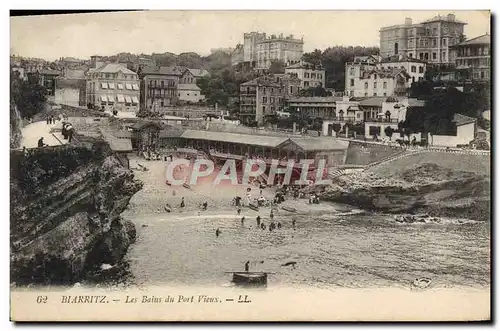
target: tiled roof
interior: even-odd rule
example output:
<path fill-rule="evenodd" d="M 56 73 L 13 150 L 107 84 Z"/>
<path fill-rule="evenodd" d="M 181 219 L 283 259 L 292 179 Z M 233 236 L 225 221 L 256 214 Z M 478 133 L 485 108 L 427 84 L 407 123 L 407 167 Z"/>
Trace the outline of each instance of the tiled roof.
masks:
<path fill-rule="evenodd" d="M 252 80 L 241 84 L 241 86 L 255 86 L 259 85 L 271 87 L 281 87 L 280 84 L 277 83 L 273 81 L 269 78 L 263 77 L 259 77 Z"/>
<path fill-rule="evenodd" d="M 455 19 L 451 20 L 447 18 L 449 17 L 445 16 L 438 15 L 430 19 L 424 21 L 421 23 L 429 23 L 439 21 L 444 21 L 456 23 L 463 24 L 468 24 L 466 23 Z"/>
<path fill-rule="evenodd" d="M 191 90 L 200 91 L 201 89 L 195 84 L 179 84 L 178 86 L 178 90 Z"/>
<path fill-rule="evenodd" d="M 363 107 L 364 106 L 378 107 L 382 107 L 382 103 L 386 100 L 387 97 L 368 97 L 370 98 L 363 99 L 359 101 L 359 105 Z"/>
<path fill-rule="evenodd" d="M 187 69 L 196 77 L 200 77 L 204 76 L 209 75 L 209 72 L 207 70 L 203 69 Z"/>
<path fill-rule="evenodd" d="M 459 46 L 474 45 L 487 44 L 491 44 L 491 36 L 488 34 L 486 34 L 481 36 L 467 40 L 453 46 L 454 47 Z"/>
<path fill-rule="evenodd" d="M 426 63 L 426 61 L 415 58 L 410 57 L 406 56 L 399 58 L 400 57 L 396 55 L 394 56 L 388 57 L 381 60 L 380 62 L 382 63 L 386 63 L 405 62 L 425 63 Z"/>
<path fill-rule="evenodd" d="M 457 113 L 455 114 L 454 115 L 453 122 L 455 122 L 457 126 L 472 123 L 476 121 L 476 119 L 470 117 Z"/>
<path fill-rule="evenodd" d="M 153 125 L 159 128 L 160 130 L 162 127 L 162 125 L 156 122 L 148 121 L 141 121 L 137 122 L 131 126 L 132 129 L 139 130 L 147 126 L 152 125 Z"/>
<path fill-rule="evenodd" d="M 167 67 L 163 66 L 159 68 L 159 72 L 160 74 L 177 76 L 181 76 L 182 74 L 182 72 L 180 72 L 179 68 L 175 67 Z"/>
<path fill-rule="evenodd" d="M 347 150 L 349 143 L 348 141 L 337 140 L 330 137 L 320 137 L 318 138 L 290 138 L 290 140 L 299 146 L 306 151 L 314 151 L 335 150 Z"/>
<path fill-rule="evenodd" d="M 289 138 L 283 137 L 279 137 L 258 135 L 238 134 L 234 133 L 211 131 L 207 131 L 187 130 L 180 136 L 183 138 L 217 141 L 228 142 L 260 146 L 273 147 L 277 146 Z"/>
<path fill-rule="evenodd" d="M 294 103 L 318 103 L 322 102 L 329 103 L 334 102 L 341 101 L 344 99 L 341 97 L 327 96 L 329 97 L 298 97 L 292 98 L 288 101 Z"/>
<path fill-rule="evenodd" d="M 368 78 L 373 74 L 377 74 L 382 78 L 386 77 L 389 78 L 395 77 L 401 73 L 403 73 L 405 76 L 410 77 L 404 68 L 392 68 L 388 69 L 384 68 L 375 68 L 377 69 L 373 69 L 362 72 L 361 78 Z"/>
<path fill-rule="evenodd" d="M 133 150 L 132 147 L 131 139 L 129 138 L 119 138 L 114 136 L 107 132 L 101 132 L 103 139 L 109 144 L 111 149 L 114 151 L 121 152 L 130 152 Z"/>
<path fill-rule="evenodd" d="M 60 75 L 61 73 L 61 72 L 57 70 L 45 69 L 41 69 L 43 70 L 39 70 L 39 73 L 43 75 Z"/>
<path fill-rule="evenodd" d="M 100 68 L 94 71 L 97 71 L 95 72 L 108 73 L 116 73 L 120 71 L 125 74 L 135 74 L 135 73 L 124 66 L 120 64 L 114 63 L 109 63 Z"/>

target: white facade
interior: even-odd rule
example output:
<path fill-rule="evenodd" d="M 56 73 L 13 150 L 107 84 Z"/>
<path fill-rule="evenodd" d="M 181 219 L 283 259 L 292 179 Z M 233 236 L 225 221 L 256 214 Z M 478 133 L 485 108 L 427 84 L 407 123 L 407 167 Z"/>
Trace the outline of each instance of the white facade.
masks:
<path fill-rule="evenodd" d="M 436 146 L 453 147 L 457 147 L 457 145 L 468 145 L 471 141 L 475 139 L 476 129 L 476 122 L 471 122 L 473 123 L 469 123 L 461 125 L 457 125 L 457 133 L 455 136 L 441 135 L 429 135 L 430 145 Z"/>
<path fill-rule="evenodd" d="M 200 101 L 204 100 L 204 96 L 201 93 L 201 89 L 195 84 L 179 84 L 178 87 L 178 100 L 196 103 Z"/>
<path fill-rule="evenodd" d="M 422 61 L 408 59 L 406 60 L 399 60 L 383 62 L 379 63 L 379 67 L 386 69 L 398 68 L 405 69 L 406 73 L 411 77 L 408 81 L 408 87 L 410 87 L 413 82 L 417 82 L 423 80 L 425 76 L 426 68 L 426 63 Z"/>
<path fill-rule="evenodd" d="M 376 69 L 368 71 L 362 71 L 359 66 L 347 65 L 345 92 L 347 96 L 354 97 L 387 96 L 400 95 L 406 95 L 406 90 L 408 86 L 409 77 L 404 69 L 400 69 L 399 71 L 394 69 Z"/>
<path fill-rule="evenodd" d="M 302 89 L 307 89 L 313 87 L 325 87 L 325 75 L 326 71 L 322 67 L 313 65 L 305 62 L 301 62 L 290 66 L 285 69 L 285 73 L 295 77 L 299 78 L 301 81 L 300 85 Z"/>
<path fill-rule="evenodd" d="M 130 111 L 137 112 L 139 109 L 139 100 L 140 92 L 138 75 L 134 72 L 119 64 L 108 64 L 96 69 L 89 70 L 86 77 L 87 81 L 86 86 L 87 104 L 89 103 L 104 109 L 112 111 Z"/>

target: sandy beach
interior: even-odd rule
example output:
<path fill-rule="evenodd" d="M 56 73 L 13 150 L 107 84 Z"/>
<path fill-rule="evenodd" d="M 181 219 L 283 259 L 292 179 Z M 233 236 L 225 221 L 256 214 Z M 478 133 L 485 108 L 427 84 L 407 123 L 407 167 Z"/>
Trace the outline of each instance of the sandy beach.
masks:
<path fill-rule="evenodd" d="M 123 214 L 124 217 L 136 217 L 140 215 L 156 214 L 160 213 L 167 214 L 165 207 L 168 203 L 172 208 L 170 215 L 197 216 L 201 213 L 205 216 L 213 215 L 226 216 L 237 215 L 237 207 L 232 204 L 232 199 L 236 196 L 245 197 L 249 187 L 252 199 L 260 196 L 260 190 L 256 185 L 244 184 L 232 185 L 228 179 L 214 186 L 215 175 L 208 176 L 200 180 L 189 189 L 182 186 L 170 186 L 166 184 L 166 172 L 167 162 L 158 160 L 150 161 L 134 156 L 130 160 L 130 166 L 136 177 L 144 183 L 144 188 L 133 196 L 127 209 Z M 287 196 L 287 200 L 273 210 L 275 215 L 300 214 L 304 212 L 320 212 L 339 211 L 339 206 L 328 203 L 310 205 L 307 199 L 294 199 Z M 241 216 L 257 217 L 257 215 L 266 216 L 270 214 L 271 207 L 261 207 L 258 212 L 246 207 L 241 207 Z M 275 188 L 269 187 L 262 190 L 262 196 L 268 200 L 273 198 L 276 192 Z M 286 212 L 282 207 L 292 207 L 296 209 L 297 213 Z M 207 211 L 202 211 L 200 207 L 206 201 L 208 205 Z M 138 170 L 138 164 L 147 167 L 147 171 Z M 185 201 L 185 208 L 179 208 L 183 196 Z M 351 207 L 345 207 L 340 210 L 350 211 Z"/>

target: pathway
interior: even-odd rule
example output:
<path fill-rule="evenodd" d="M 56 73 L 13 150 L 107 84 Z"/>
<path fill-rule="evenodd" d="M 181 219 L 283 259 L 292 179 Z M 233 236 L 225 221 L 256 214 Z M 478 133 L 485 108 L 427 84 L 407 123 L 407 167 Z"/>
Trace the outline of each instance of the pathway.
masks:
<path fill-rule="evenodd" d="M 54 134 L 50 132 L 52 128 L 61 128 L 63 122 L 58 121 L 54 124 L 47 124 L 46 121 L 39 121 L 28 125 L 21 129 L 22 133 L 22 137 L 20 147 L 33 148 L 38 148 L 38 140 L 43 137 L 44 143 L 50 146 L 55 146 L 64 144 L 68 141 L 63 140 L 60 132 L 54 133 Z"/>

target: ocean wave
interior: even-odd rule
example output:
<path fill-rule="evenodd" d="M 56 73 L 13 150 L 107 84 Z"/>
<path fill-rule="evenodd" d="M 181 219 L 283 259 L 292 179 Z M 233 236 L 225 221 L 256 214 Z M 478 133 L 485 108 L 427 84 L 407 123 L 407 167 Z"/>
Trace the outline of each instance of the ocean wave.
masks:
<path fill-rule="evenodd" d="M 403 224 L 433 224 L 452 225 L 475 224 L 479 224 L 484 223 L 484 221 L 480 221 L 462 218 L 440 217 L 435 217 L 427 215 L 419 215 L 401 214 L 396 216 L 392 216 L 392 221 L 393 219 L 396 223 Z"/>

